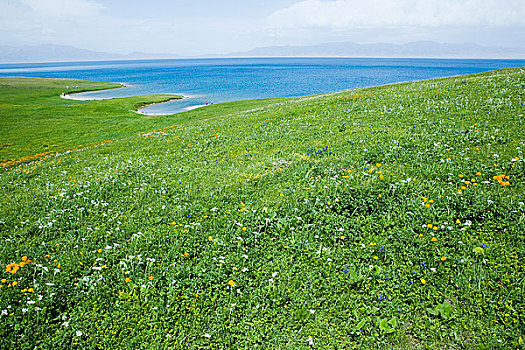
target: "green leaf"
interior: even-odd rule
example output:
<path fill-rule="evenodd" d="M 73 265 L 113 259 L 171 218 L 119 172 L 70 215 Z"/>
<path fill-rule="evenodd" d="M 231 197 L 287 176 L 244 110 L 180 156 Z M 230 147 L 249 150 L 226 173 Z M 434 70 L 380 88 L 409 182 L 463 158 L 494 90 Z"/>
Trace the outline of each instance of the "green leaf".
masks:
<path fill-rule="evenodd" d="M 382 319 L 380 322 L 379 326 L 381 330 L 386 330 L 388 328 L 387 319 Z"/>
<path fill-rule="evenodd" d="M 365 324 L 365 321 L 367 320 L 364 319 L 362 320 L 356 325 L 355 330 L 358 331 L 362 329 Z"/>
<path fill-rule="evenodd" d="M 484 255 L 484 249 L 480 247 L 475 247 L 473 251 L 478 255 Z"/>
<path fill-rule="evenodd" d="M 395 329 L 397 326 L 397 320 L 395 316 L 388 322 L 390 324 L 393 329 Z"/>

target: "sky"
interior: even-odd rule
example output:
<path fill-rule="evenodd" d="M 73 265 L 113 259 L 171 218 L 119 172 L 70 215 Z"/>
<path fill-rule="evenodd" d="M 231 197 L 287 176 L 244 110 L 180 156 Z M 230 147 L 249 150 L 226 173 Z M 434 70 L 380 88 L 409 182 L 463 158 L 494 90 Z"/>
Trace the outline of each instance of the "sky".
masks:
<path fill-rule="evenodd" d="M 117 53 L 145 52 L 152 53 L 165 53 L 193 56 L 209 54 L 223 54 L 246 51 L 256 47 L 286 45 L 313 45 L 322 43 L 349 41 L 360 43 L 375 43 L 379 42 L 399 44 L 422 40 L 429 40 L 445 43 L 473 43 L 488 46 L 525 47 L 525 0 L 147 0 L 0 0 L 0 44 L 13 46 L 47 44 L 69 45 L 90 50 Z"/>

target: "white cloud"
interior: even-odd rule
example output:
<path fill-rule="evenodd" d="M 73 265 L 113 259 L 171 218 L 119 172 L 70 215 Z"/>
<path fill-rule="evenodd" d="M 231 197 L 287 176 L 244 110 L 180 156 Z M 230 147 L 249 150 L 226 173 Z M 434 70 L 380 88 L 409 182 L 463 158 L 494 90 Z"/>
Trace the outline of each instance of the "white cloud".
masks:
<path fill-rule="evenodd" d="M 289 7 L 281 9 L 273 13 L 268 19 L 270 26 L 274 28 L 329 28 L 338 29 L 361 28 L 402 27 L 482 26 L 499 26 L 503 27 L 516 25 L 525 26 L 525 1 L 521 0 L 363 0 L 334 0 L 330 1 L 316 0 L 303 0 Z"/>

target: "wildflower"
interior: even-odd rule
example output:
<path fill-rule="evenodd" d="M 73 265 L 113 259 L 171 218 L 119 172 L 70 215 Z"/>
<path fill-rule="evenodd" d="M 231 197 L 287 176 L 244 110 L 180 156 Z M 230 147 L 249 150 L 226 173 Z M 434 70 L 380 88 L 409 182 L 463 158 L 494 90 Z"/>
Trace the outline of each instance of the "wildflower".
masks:
<path fill-rule="evenodd" d="M 432 237 L 431 241 L 432 240 L 434 242 L 438 241 L 437 240 L 437 238 L 436 237 Z"/>
<path fill-rule="evenodd" d="M 425 206 L 427 208 L 431 207 L 430 206 L 430 204 L 426 203 Z"/>
<path fill-rule="evenodd" d="M 378 260 L 379 258 L 377 256 L 373 256 L 373 259 Z"/>
<path fill-rule="evenodd" d="M 426 284 L 426 280 L 425 279 L 421 279 L 421 282 L 423 285 Z"/>
<path fill-rule="evenodd" d="M 485 249 L 489 247 L 489 246 L 483 243 L 481 243 L 481 248 Z"/>
<path fill-rule="evenodd" d="M 128 277 L 126 277 L 125 280 L 126 283 L 128 283 L 132 280 Z"/>
<path fill-rule="evenodd" d="M 17 281 L 13 281 L 12 284 L 12 286 L 15 286 L 19 283 Z"/>
<path fill-rule="evenodd" d="M 32 293 L 34 293 L 34 288 L 29 288 L 27 291 L 27 292 Z"/>
<path fill-rule="evenodd" d="M 308 337 L 307 341 L 308 341 L 309 346 L 314 346 L 313 338 L 312 337 Z"/>
<path fill-rule="evenodd" d="M 211 335 L 207 333 L 205 333 L 204 336 L 206 338 L 211 338 Z"/>
<path fill-rule="evenodd" d="M 29 258 L 27 256 L 23 256 L 21 260 L 24 262 Z"/>
<path fill-rule="evenodd" d="M 213 239 L 212 235 L 211 237 L 210 235 L 208 238 L 209 241 L 212 241 Z"/>
<path fill-rule="evenodd" d="M 342 271 L 342 272 L 346 274 L 346 273 L 350 272 L 349 271 L 346 266 L 345 267 Z"/>
<path fill-rule="evenodd" d="M 235 284 L 236 283 L 232 280 L 231 279 L 228 283 L 229 286 L 234 286 Z"/>
<path fill-rule="evenodd" d="M 442 258 L 441 256 L 441 261 L 446 261 L 447 258 L 443 256 Z"/>
<path fill-rule="evenodd" d="M 427 224 L 427 228 L 431 228 L 434 226 L 431 224 Z"/>
<path fill-rule="evenodd" d="M 153 276 L 149 276 L 148 278 L 150 281 L 154 279 L 154 277 Z"/>
<path fill-rule="evenodd" d="M 1 283 L 6 283 L 7 281 L 5 278 L 1 280 Z"/>

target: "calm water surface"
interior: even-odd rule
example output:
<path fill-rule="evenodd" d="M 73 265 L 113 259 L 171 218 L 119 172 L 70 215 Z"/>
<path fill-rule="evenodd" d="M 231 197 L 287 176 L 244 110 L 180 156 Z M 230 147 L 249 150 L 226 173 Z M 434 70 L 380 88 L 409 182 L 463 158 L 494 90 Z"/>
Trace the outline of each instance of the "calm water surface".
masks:
<path fill-rule="evenodd" d="M 51 63 L 0 64 L 0 76 L 23 76 L 47 78 L 70 78 L 123 83 L 129 86 L 127 88 L 81 94 L 85 97 L 94 98 L 108 98 L 160 93 L 172 93 L 185 95 L 185 99 L 149 107 L 143 110 L 150 113 L 176 113 L 194 105 L 249 99 L 302 96 L 360 87 L 374 86 L 392 83 L 468 74 L 509 67 L 525 66 L 525 60 L 419 59 L 330 58 L 216 58 L 207 59 L 148 60 Z"/>

